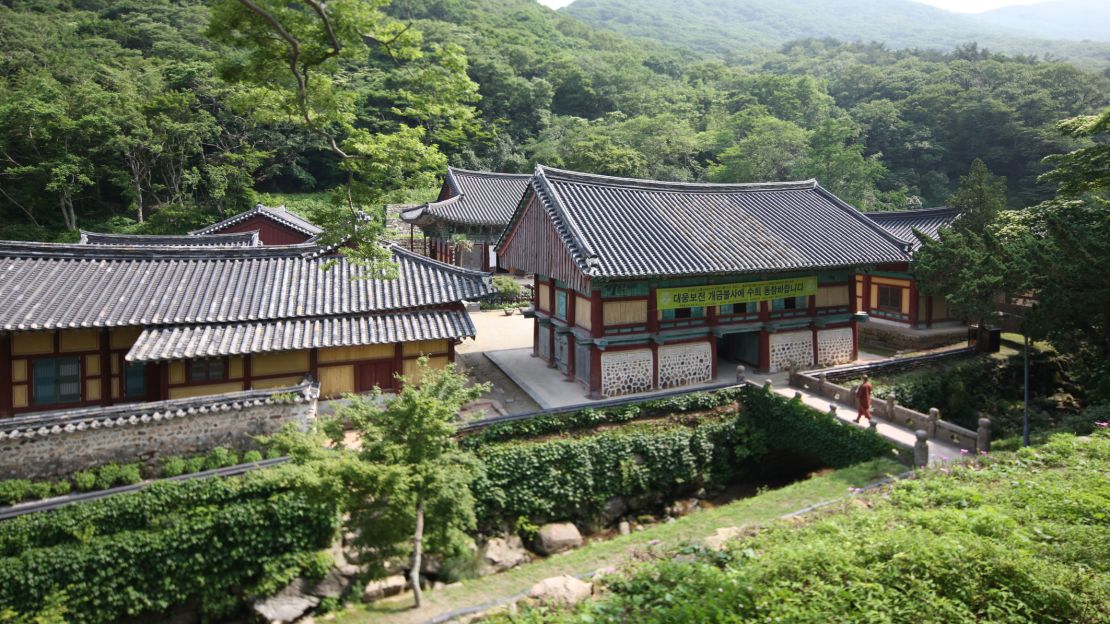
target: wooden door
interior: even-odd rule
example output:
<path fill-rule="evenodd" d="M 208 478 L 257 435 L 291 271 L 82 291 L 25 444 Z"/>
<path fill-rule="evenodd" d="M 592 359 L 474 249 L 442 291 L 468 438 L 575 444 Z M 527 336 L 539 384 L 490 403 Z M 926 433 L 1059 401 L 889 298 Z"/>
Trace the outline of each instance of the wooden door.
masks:
<path fill-rule="evenodd" d="M 394 375 L 396 371 L 393 359 L 380 361 L 361 363 L 356 366 L 356 391 L 361 392 L 370 391 L 376 386 L 384 390 L 392 390 L 396 382 Z"/>

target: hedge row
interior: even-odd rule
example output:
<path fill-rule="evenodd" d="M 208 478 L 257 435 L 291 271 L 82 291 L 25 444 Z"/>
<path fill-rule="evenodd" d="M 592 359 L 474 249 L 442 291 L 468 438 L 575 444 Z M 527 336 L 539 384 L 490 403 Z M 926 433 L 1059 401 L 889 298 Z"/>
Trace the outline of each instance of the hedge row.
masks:
<path fill-rule="evenodd" d="M 553 434 L 561 434 L 590 429 L 607 424 L 621 424 L 641 418 L 665 415 L 674 415 L 720 407 L 736 401 L 739 395 L 739 391 L 730 389 L 713 392 L 696 392 L 631 404 L 600 408 L 590 408 L 571 412 L 547 414 L 523 420 L 493 425 L 462 438 L 459 444 L 466 449 L 473 449 L 492 443 Z"/>
<path fill-rule="evenodd" d="M 534 521 L 565 520 L 588 521 L 596 517 L 607 500 L 616 496 L 634 496 L 650 492 L 664 494 L 705 484 L 729 482 L 740 476 L 744 461 L 762 451 L 760 439 L 747 418 L 732 413 L 728 417 L 708 420 L 692 426 L 676 425 L 631 425 L 583 437 L 554 439 L 540 442 L 520 442 L 486 446 L 476 452 L 485 469 L 472 486 L 477 503 L 480 525 L 487 528 L 512 524 L 520 516 Z"/>
<path fill-rule="evenodd" d="M 196 603 L 208 614 L 219 614 L 239 607 L 239 594 L 329 545 L 337 527 L 337 506 L 311 496 L 313 472 L 306 466 L 283 466 L 236 477 L 160 483 L 140 491 L 0 523 L 0 613 L 7 609 L 26 614 L 36 612 L 53 597 L 63 596 L 67 621 L 97 623 L 146 612 L 162 613 L 179 604 Z"/>

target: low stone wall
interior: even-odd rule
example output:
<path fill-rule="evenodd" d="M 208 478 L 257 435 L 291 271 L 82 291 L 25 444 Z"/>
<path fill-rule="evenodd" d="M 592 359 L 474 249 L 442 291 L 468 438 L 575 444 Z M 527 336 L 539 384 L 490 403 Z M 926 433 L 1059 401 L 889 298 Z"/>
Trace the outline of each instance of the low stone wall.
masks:
<path fill-rule="evenodd" d="M 293 387 L 231 393 L 165 401 L 22 416 L 0 421 L 0 479 L 60 477 L 109 462 L 149 462 L 161 457 L 202 453 L 218 446 L 240 449 L 252 446 L 254 437 L 275 432 L 291 422 L 305 428 L 316 416 L 318 387 L 306 383 Z"/>
<path fill-rule="evenodd" d="M 966 357 L 979 353 L 973 346 L 936 353 L 907 357 L 900 357 L 819 371 L 811 371 L 803 373 L 815 377 L 820 373 L 825 375 L 827 380 L 838 382 L 858 377 L 864 373 L 874 376 L 902 373 L 930 366 L 939 362 Z"/>
<path fill-rule="evenodd" d="M 876 323 L 859 323 L 859 343 L 861 347 L 887 348 L 903 351 L 912 351 L 934 349 L 967 341 L 967 326 L 954 326 L 948 331 L 940 331 L 936 329 L 928 332 L 921 330 L 914 330 L 908 327 L 892 327 Z"/>
<path fill-rule="evenodd" d="M 983 432 L 970 430 L 940 419 L 939 411 L 933 407 L 927 415 L 897 404 L 896 400 L 873 399 L 871 416 L 907 427 L 915 431 L 925 431 L 929 439 L 941 438 L 946 441 L 970 452 L 986 449 L 980 447 L 989 445 L 989 420 L 986 426 L 988 431 L 986 443 L 982 439 Z M 824 374 L 803 373 L 791 373 L 790 385 L 853 407 L 858 406 L 855 393 L 857 386 L 842 385 L 828 379 Z"/>

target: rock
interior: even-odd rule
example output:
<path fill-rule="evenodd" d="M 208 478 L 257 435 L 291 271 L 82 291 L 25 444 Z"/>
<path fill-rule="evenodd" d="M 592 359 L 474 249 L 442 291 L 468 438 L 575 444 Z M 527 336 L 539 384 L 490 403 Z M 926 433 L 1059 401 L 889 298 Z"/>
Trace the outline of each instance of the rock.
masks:
<path fill-rule="evenodd" d="M 366 585 L 363 591 L 363 601 L 368 602 L 399 594 L 406 590 L 407 586 L 407 582 L 404 576 L 398 575 L 393 575 L 385 578 L 371 581 Z"/>
<path fill-rule="evenodd" d="M 343 545 L 337 540 L 332 546 L 330 553 L 332 557 L 334 567 L 342 576 L 354 576 L 360 572 L 360 567 L 348 561 Z"/>
<path fill-rule="evenodd" d="M 689 553 L 680 553 L 671 558 L 674 563 L 687 564 L 694 563 L 697 559 L 696 555 Z"/>
<path fill-rule="evenodd" d="M 644 514 L 642 515 L 638 515 L 636 519 L 639 524 L 653 524 L 657 522 L 655 516 L 648 514 Z"/>
<path fill-rule="evenodd" d="M 515 534 L 504 538 L 500 537 L 492 538 L 483 545 L 479 551 L 480 563 L 480 575 L 486 575 L 503 571 L 529 561 L 529 556 L 523 545 L 522 540 Z"/>
<path fill-rule="evenodd" d="M 603 527 L 610 526 L 617 520 L 626 513 L 628 507 L 624 499 L 619 496 L 614 496 L 605 503 L 600 511 L 599 518 L 600 523 Z"/>
<path fill-rule="evenodd" d="M 302 578 L 297 578 L 277 594 L 260 601 L 256 601 L 252 606 L 254 613 L 263 620 L 272 624 L 285 624 L 295 621 L 320 603 L 320 598 L 307 593 L 312 583 Z"/>
<path fill-rule="evenodd" d="M 332 567 L 325 576 L 311 587 L 308 591 L 309 594 L 322 598 L 339 598 L 345 594 L 351 586 L 353 582 L 352 575 L 345 575 L 338 568 Z"/>
<path fill-rule="evenodd" d="M 535 545 L 538 552 L 545 555 L 551 555 L 581 546 L 583 541 L 578 528 L 572 523 L 552 523 L 543 525 L 539 530 L 537 534 Z"/>
<path fill-rule="evenodd" d="M 701 505 L 697 498 L 688 499 L 678 500 L 666 508 L 667 515 L 675 518 L 684 516 L 695 510 Z"/>
<path fill-rule="evenodd" d="M 629 535 L 631 532 L 631 525 L 626 521 L 621 521 L 618 526 L 619 531 L 620 535 Z"/>
<path fill-rule="evenodd" d="M 658 504 L 662 499 L 662 494 L 658 492 L 648 492 L 628 498 L 627 505 L 628 510 L 635 511 L 647 508 Z"/>
<path fill-rule="evenodd" d="M 421 575 L 438 575 L 442 568 L 444 558 L 442 555 L 425 553 L 421 559 Z M 412 566 L 412 561 L 410 557 L 409 564 L 409 570 Z"/>
<path fill-rule="evenodd" d="M 548 605 L 573 605 L 592 595 L 592 584 L 566 575 L 546 579 L 534 585 L 529 591 L 529 597 Z"/>
<path fill-rule="evenodd" d="M 723 549 L 726 542 L 737 537 L 741 534 L 741 529 L 737 527 L 718 528 L 713 535 L 708 537 L 704 541 L 704 545 L 709 549 L 715 551 L 719 551 Z"/>

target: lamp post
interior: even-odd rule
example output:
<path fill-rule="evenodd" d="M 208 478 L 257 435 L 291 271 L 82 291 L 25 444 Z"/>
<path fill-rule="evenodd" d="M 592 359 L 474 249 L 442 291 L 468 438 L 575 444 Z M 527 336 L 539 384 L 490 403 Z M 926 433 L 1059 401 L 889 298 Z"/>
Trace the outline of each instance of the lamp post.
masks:
<path fill-rule="evenodd" d="M 1023 382 L 1024 398 L 1023 423 L 1023 446 L 1026 447 L 1030 446 L 1029 394 L 1029 348 L 1030 342 L 1024 327 L 1022 327 L 1023 345 L 1024 383 Z M 1018 319 L 1024 323 L 1025 316 L 1009 312 L 997 311 L 998 316 L 1009 316 Z"/>

